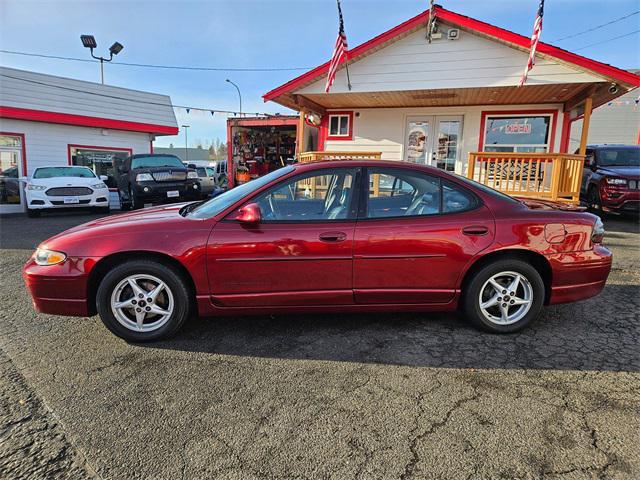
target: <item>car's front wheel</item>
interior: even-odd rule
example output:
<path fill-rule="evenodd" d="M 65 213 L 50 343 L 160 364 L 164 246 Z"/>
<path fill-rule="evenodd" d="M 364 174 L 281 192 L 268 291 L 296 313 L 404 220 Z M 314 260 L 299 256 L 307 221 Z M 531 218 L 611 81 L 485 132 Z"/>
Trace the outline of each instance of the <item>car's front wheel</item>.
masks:
<path fill-rule="evenodd" d="M 96 301 L 98 313 L 106 327 L 116 335 L 130 342 L 147 342 L 167 338 L 176 333 L 188 318 L 191 307 L 191 296 L 186 282 L 181 273 L 174 268 L 152 260 L 136 260 L 126 262 L 112 269 L 102 280 L 97 291 Z"/>
<path fill-rule="evenodd" d="M 463 293 L 462 308 L 466 318 L 474 325 L 484 330 L 495 333 L 508 333 L 520 330 L 534 321 L 539 315 L 544 302 L 545 290 L 544 283 L 538 271 L 529 264 L 520 260 L 508 259 L 494 262 L 482 268 L 473 274 Z"/>

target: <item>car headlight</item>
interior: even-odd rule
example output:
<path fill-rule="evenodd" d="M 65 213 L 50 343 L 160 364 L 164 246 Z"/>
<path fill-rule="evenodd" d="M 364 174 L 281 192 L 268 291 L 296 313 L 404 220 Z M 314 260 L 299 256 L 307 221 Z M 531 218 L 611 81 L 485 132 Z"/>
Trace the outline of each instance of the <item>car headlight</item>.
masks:
<path fill-rule="evenodd" d="M 189 171 L 187 174 L 187 178 L 193 179 L 197 179 L 198 177 L 197 172 L 193 171 Z"/>
<path fill-rule="evenodd" d="M 104 182 L 100 182 L 89 186 L 93 189 L 104 189 L 108 188 L 106 184 Z"/>
<path fill-rule="evenodd" d="M 149 173 L 141 173 L 136 175 L 136 182 L 145 181 L 153 181 L 153 178 L 151 174 Z"/>
<path fill-rule="evenodd" d="M 42 185 L 38 185 L 30 183 L 28 184 L 27 185 L 27 190 L 35 190 L 39 191 L 46 190 L 47 188 L 47 186 Z"/>
<path fill-rule="evenodd" d="M 34 259 L 37 264 L 42 266 L 46 266 L 59 264 L 65 261 L 67 257 L 65 253 L 46 249 L 42 249 L 38 248 L 34 255 Z"/>
<path fill-rule="evenodd" d="M 625 185 L 627 184 L 627 180 L 622 178 L 616 178 L 606 177 L 605 180 L 608 184 L 613 185 Z"/>

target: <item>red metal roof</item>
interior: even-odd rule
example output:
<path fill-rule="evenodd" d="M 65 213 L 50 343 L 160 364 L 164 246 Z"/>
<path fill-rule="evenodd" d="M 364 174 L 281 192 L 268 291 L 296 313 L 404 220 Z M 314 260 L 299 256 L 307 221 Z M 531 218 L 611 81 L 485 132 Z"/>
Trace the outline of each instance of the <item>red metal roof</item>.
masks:
<path fill-rule="evenodd" d="M 550 56 L 592 72 L 611 80 L 622 82 L 640 88 L 640 76 L 625 70 L 600 62 L 588 58 L 548 44 L 540 42 L 537 48 L 538 53 Z M 490 24 L 436 6 L 436 18 L 459 27 L 482 34 L 518 47 L 528 50 L 530 46 L 530 38 Z M 429 17 L 429 11 L 427 10 L 391 29 L 363 43 L 349 51 L 349 60 L 354 61 L 374 48 L 393 41 L 403 34 L 427 22 Z M 265 102 L 274 99 L 282 94 L 291 92 L 327 74 L 329 61 L 317 67 L 268 92 L 263 97 Z"/>

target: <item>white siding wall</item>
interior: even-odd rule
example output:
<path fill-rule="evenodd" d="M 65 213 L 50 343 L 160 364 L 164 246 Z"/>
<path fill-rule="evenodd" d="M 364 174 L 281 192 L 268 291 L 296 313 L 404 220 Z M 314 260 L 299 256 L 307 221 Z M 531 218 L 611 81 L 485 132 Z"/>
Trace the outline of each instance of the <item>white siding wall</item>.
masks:
<path fill-rule="evenodd" d="M 5 119 L 0 119 L 0 132 L 23 133 L 25 136 L 27 168 L 27 175 L 31 174 L 36 167 L 51 165 L 68 165 L 68 144 L 106 147 L 132 148 L 134 154 L 141 153 L 149 153 L 151 136 L 146 133 L 128 132 L 122 131 L 25 121 Z"/>
<path fill-rule="evenodd" d="M 425 30 L 421 29 L 394 43 L 348 66 L 354 92 L 394 91 L 451 88 L 461 88 L 517 85 L 527 61 L 527 53 L 494 41 L 460 30 L 460 39 L 452 41 L 445 38 L 449 27 L 441 26 L 445 37 L 430 44 L 425 40 Z M 538 57 L 536 63 L 527 80 L 527 85 L 558 83 L 577 83 L 603 81 L 598 77 L 569 67 L 552 60 L 548 60 Z M 337 74 L 331 93 L 348 93 L 345 69 L 341 68 Z M 313 93 L 324 93 L 325 78 L 295 92 L 300 94 Z"/>
<path fill-rule="evenodd" d="M 325 151 L 382 151 L 382 158 L 386 160 L 404 160 L 404 142 L 407 117 L 418 116 L 463 115 L 463 125 L 462 140 L 460 146 L 460 160 L 456 166 L 456 172 L 463 174 L 466 170 L 466 165 L 469 152 L 478 151 L 481 115 L 482 111 L 521 110 L 559 110 L 555 132 L 554 152 L 559 150 L 562 125 L 561 105 L 512 105 L 505 106 L 442 107 L 438 108 L 397 108 L 357 109 L 353 112 L 359 112 L 358 118 L 354 114 L 353 140 L 347 141 L 328 140 L 325 144 Z"/>
<path fill-rule="evenodd" d="M 635 101 L 638 97 L 640 90 L 636 89 L 614 100 L 613 106 L 604 105 L 594 110 L 591 119 L 588 138 L 588 144 L 616 143 L 621 144 L 637 144 L 640 137 L 640 105 L 636 105 Z M 572 123 L 570 147 L 570 152 L 574 152 L 579 146 L 582 127 L 582 119 Z"/>
<path fill-rule="evenodd" d="M 43 74 L 13 69 L 0 66 L 0 105 L 5 106 L 104 118 L 176 127 L 177 125 L 170 98 L 164 95 L 133 90 Z"/>

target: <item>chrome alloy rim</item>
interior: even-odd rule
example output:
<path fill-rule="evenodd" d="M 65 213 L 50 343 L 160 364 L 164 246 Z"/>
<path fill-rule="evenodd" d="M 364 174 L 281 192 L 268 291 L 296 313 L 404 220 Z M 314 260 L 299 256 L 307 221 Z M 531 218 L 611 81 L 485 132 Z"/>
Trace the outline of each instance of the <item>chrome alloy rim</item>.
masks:
<path fill-rule="evenodd" d="M 499 325 L 509 325 L 518 322 L 529 312 L 533 302 L 533 289 L 528 279 L 518 272 L 506 271 L 495 274 L 485 282 L 479 293 L 479 306 L 484 317 L 492 323 Z"/>
<path fill-rule="evenodd" d="M 138 332 L 150 332 L 161 328 L 170 318 L 174 309 L 174 297 L 169 287 L 161 280 L 154 276 L 146 274 L 135 274 L 127 277 L 120 281 L 112 291 L 111 300 L 111 309 L 117 321 L 127 329 Z"/>

